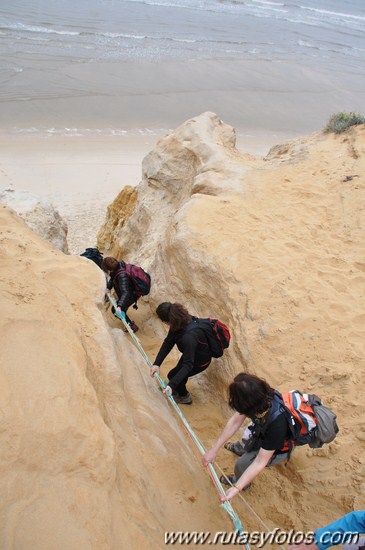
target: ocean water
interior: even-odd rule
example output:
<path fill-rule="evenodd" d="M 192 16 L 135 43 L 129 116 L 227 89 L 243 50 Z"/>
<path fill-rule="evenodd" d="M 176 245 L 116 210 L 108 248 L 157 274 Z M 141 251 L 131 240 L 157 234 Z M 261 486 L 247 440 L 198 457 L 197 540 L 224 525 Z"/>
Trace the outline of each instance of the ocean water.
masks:
<path fill-rule="evenodd" d="M 83 0 L 2 0 L 0 7 L 0 128 L 6 131 L 36 133 L 42 129 L 54 134 L 76 135 L 91 132 L 122 134 L 126 132 L 153 132 L 160 123 L 164 127 L 175 122 L 174 114 L 180 103 L 170 101 L 170 94 L 187 93 L 187 97 L 198 110 L 203 102 L 192 95 L 204 87 L 195 68 L 214 61 L 210 71 L 217 75 L 214 83 L 212 74 L 206 74 L 207 94 L 223 83 L 227 93 L 237 88 L 254 93 L 265 91 L 264 75 L 261 84 L 256 77 L 253 88 L 250 73 L 243 76 L 238 84 L 233 69 L 229 74 L 224 69 L 238 63 L 253 63 L 256 69 L 262 64 L 264 74 L 270 63 L 306 67 L 320 74 L 342 74 L 342 94 L 361 92 L 361 76 L 365 85 L 365 0 Z M 155 118 L 145 117 L 152 128 L 141 126 L 142 111 L 154 108 L 151 98 L 141 96 L 165 95 L 166 101 L 157 104 Z M 189 112 L 181 99 L 182 115 Z M 346 75 L 350 76 L 347 90 Z"/>

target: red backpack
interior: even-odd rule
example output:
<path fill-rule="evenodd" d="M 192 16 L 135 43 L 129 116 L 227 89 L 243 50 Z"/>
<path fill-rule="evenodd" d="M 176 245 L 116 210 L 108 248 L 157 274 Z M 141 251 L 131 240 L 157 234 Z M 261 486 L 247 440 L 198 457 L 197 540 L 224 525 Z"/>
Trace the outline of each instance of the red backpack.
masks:
<path fill-rule="evenodd" d="M 206 336 L 212 357 L 217 358 L 221 357 L 225 349 L 229 347 L 230 339 L 230 333 L 228 327 L 223 323 L 217 319 L 211 318 L 193 318 L 193 322 L 188 330 L 193 330 L 198 327 L 202 329 Z"/>
<path fill-rule="evenodd" d="M 264 419 L 255 418 L 250 429 L 253 434 L 247 450 L 251 451 L 260 449 L 262 440 L 265 436 L 271 425 L 280 414 L 284 413 L 288 424 L 290 434 L 281 451 L 289 453 L 289 459 L 294 446 L 309 444 L 314 440 L 316 432 L 317 421 L 313 409 L 308 400 L 309 396 L 296 390 L 289 392 L 280 392 L 275 389 L 275 392 L 270 410 L 268 416 Z"/>
<path fill-rule="evenodd" d="M 269 414 L 266 419 L 255 418 L 252 422 L 249 428 L 252 433 L 252 437 L 245 446 L 246 451 L 260 450 L 261 446 L 261 442 L 270 426 L 280 414 L 284 413 L 288 423 L 290 434 L 281 451 L 289 453 L 288 461 L 295 445 L 303 445 L 307 444 L 312 448 L 320 448 L 326 443 L 330 443 L 336 436 L 339 431 L 336 421 L 336 415 L 332 410 L 322 404 L 321 398 L 313 394 L 305 394 L 297 390 L 293 390 L 289 392 L 279 392 L 276 389 Z"/>

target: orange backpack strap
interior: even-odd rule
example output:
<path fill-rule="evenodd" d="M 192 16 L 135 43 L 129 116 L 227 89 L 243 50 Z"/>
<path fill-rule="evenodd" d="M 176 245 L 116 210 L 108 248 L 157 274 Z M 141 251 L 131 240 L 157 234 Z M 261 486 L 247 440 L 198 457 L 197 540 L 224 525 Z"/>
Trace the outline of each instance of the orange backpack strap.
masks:
<path fill-rule="evenodd" d="M 290 392 L 285 392 L 281 393 L 284 404 L 290 412 L 296 422 L 299 436 L 306 436 L 317 426 L 317 421 L 312 407 L 308 401 L 308 397 L 297 390 Z"/>

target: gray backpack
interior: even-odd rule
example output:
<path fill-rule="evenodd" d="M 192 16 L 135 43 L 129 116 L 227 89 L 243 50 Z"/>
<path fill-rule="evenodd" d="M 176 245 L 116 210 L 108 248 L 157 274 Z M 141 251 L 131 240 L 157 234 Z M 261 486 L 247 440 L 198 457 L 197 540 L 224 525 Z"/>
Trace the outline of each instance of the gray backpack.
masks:
<path fill-rule="evenodd" d="M 336 420 L 336 414 L 330 409 L 322 404 L 321 398 L 313 394 L 308 396 L 308 401 L 312 407 L 317 421 L 317 425 L 315 429 L 315 436 L 309 444 L 310 447 L 315 448 L 321 448 L 325 443 L 329 443 L 334 440 L 339 430 Z"/>

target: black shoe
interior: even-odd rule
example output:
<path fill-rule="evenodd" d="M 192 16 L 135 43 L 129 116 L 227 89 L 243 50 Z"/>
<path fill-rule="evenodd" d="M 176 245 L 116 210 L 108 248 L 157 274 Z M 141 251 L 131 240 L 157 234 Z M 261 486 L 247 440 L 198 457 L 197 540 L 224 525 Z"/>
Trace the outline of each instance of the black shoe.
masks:
<path fill-rule="evenodd" d="M 230 487 L 231 486 L 235 483 L 236 483 L 236 479 L 234 475 L 221 475 L 219 479 L 222 484 Z"/>
<path fill-rule="evenodd" d="M 233 453 L 238 456 L 242 456 L 245 452 L 244 448 L 243 447 L 240 442 L 234 442 L 236 443 L 228 442 L 224 444 L 224 448 L 229 451 Z"/>
<path fill-rule="evenodd" d="M 176 395 L 174 398 L 175 402 L 179 404 L 184 404 L 188 405 L 192 404 L 192 399 L 190 393 L 188 393 L 184 396 Z"/>
<path fill-rule="evenodd" d="M 136 323 L 132 321 L 129 325 L 131 329 L 134 332 L 132 333 L 136 333 L 139 329 L 139 328 L 136 324 Z"/>

